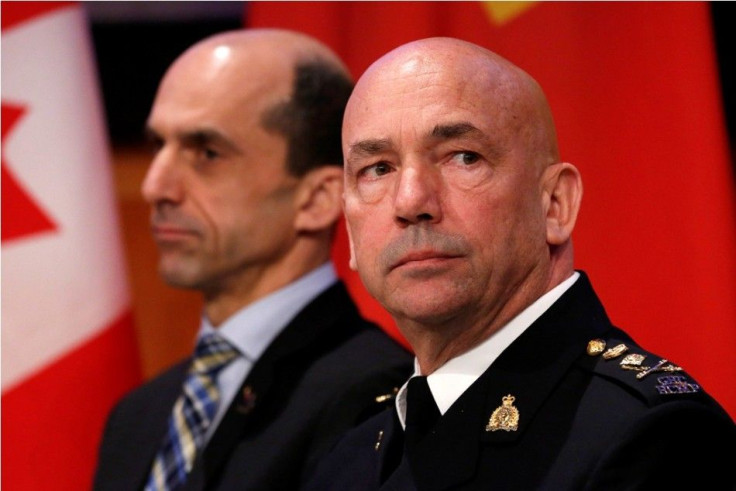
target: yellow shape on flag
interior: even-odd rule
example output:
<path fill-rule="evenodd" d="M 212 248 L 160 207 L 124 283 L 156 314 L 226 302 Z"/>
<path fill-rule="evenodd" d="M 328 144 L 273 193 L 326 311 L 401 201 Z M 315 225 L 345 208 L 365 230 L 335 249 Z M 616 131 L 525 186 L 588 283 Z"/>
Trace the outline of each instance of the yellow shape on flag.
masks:
<path fill-rule="evenodd" d="M 537 1 L 487 1 L 482 3 L 484 8 L 492 23 L 498 26 L 501 26 L 514 19 L 536 5 Z"/>

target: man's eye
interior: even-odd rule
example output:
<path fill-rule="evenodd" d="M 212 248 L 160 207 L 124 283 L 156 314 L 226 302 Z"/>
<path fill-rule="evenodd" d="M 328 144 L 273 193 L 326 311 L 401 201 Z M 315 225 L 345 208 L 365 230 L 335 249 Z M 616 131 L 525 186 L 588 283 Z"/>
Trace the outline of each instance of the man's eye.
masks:
<path fill-rule="evenodd" d="M 381 176 L 389 173 L 390 171 L 390 167 L 388 164 L 384 163 L 379 163 L 374 166 L 374 171 L 376 175 Z"/>
<path fill-rule="evenodd" d="M 206 159 L 211 160 L 215 159 L 219 157 L 219 153 L 216 151 L 205 147 L 204 151 L 204 155 Z"/>
<path fill-rule="evenodd" d="M 383 176 L 391 172 L 391 167 L 388 163 L 384 162 L 379 162 L 363 169 L 360 173 L 364 176 L 370 178 L 374 178 Z"/>
<path fill-rule="evenodd" d="M 464 152 L 459 152 L 455 154 L 454 158 L 459 162 L 465 165 L 470 165 L 475 163 L 481 158 L 477 153 L 468 151 L 462 151 Z"/>

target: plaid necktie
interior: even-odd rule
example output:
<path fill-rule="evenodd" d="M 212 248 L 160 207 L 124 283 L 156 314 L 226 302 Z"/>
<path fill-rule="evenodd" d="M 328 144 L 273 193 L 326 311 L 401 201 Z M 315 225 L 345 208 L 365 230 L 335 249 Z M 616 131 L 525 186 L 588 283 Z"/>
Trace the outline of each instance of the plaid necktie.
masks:
<path fill-rule="evenodd" d="M 157 454 L 145 490 L 175 490 L 184 484 L 193 465 L 197 451 L 202 448 L 206 432 L 216 412 L 220 397 L 216 382 L 217 374 L 239 354 L 231 345 L 214 332 L 202 337 L 196 347 L 193 361 L 183 387 L 183 391 L 174 406 L 168 425 L 168 429 L 161 448 Z"/>

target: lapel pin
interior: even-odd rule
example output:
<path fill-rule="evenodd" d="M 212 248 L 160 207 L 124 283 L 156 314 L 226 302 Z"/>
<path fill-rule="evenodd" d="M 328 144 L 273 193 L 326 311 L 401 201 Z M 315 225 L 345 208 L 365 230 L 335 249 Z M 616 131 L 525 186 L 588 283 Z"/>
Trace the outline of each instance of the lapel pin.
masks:
<path fill-rule="evenodd" d="M 495 409 L 491 416 L 489 421 L 485 428 L 486 431 L 496 431 L 500 430 L 509 431 L 517 431 L 519 420 L 519 411 L 513 404 L 515 397 L 510 394 L 502 398 L 502 405 Z"/>
<path fill-rule="evenodd" d="M 605 351 L 602 356 L 604 359 L 608 360 L 616 358 L 626 352 L 628 348 L 625 344 L 621 343 Z"/>
<path fill-rule="evenodd" d="M 242 414 L 247 414 L 251 412 L 255 406 L 257 396 L 250 385 L 246 385 L 241 392 L 241 396 L 236 407 L 237 411 Z"/>
<path fill-rule="evenodd" d="M 606 346 L 606 342 L 601 339 L 594 339 L 589 341 L 586 350 L 587 354 L 591 356 L 596 356 L 603 352 Z"/>

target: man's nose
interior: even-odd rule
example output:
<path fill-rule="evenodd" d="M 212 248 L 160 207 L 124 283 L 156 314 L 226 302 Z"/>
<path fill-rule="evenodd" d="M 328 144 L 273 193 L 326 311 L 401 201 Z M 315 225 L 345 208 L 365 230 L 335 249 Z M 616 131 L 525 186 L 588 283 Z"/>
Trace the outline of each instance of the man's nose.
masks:
<path fill-rule="evenodd" d="M 162 146 L 156 153 L 148 169 L 141 186 L 141 192 L 143 197 L 148 204 L 153 205 L 164 202 L 177 203 L 181 201 L 183 197 L 183 187 L 181 171 L 178 165 L 174 150 L 166 146 Z"/>
<path fill-rule="evenodd" d="M 408 166 L 400 170 L 401 175 L 398 181 L 394 202 L 396 219 L 401 225 L 417 224 L 421 222 L 428 222 L 433 223 L 441 220 L 441 177 L 438 171 L 433 168 L 418 166 Z"/>

